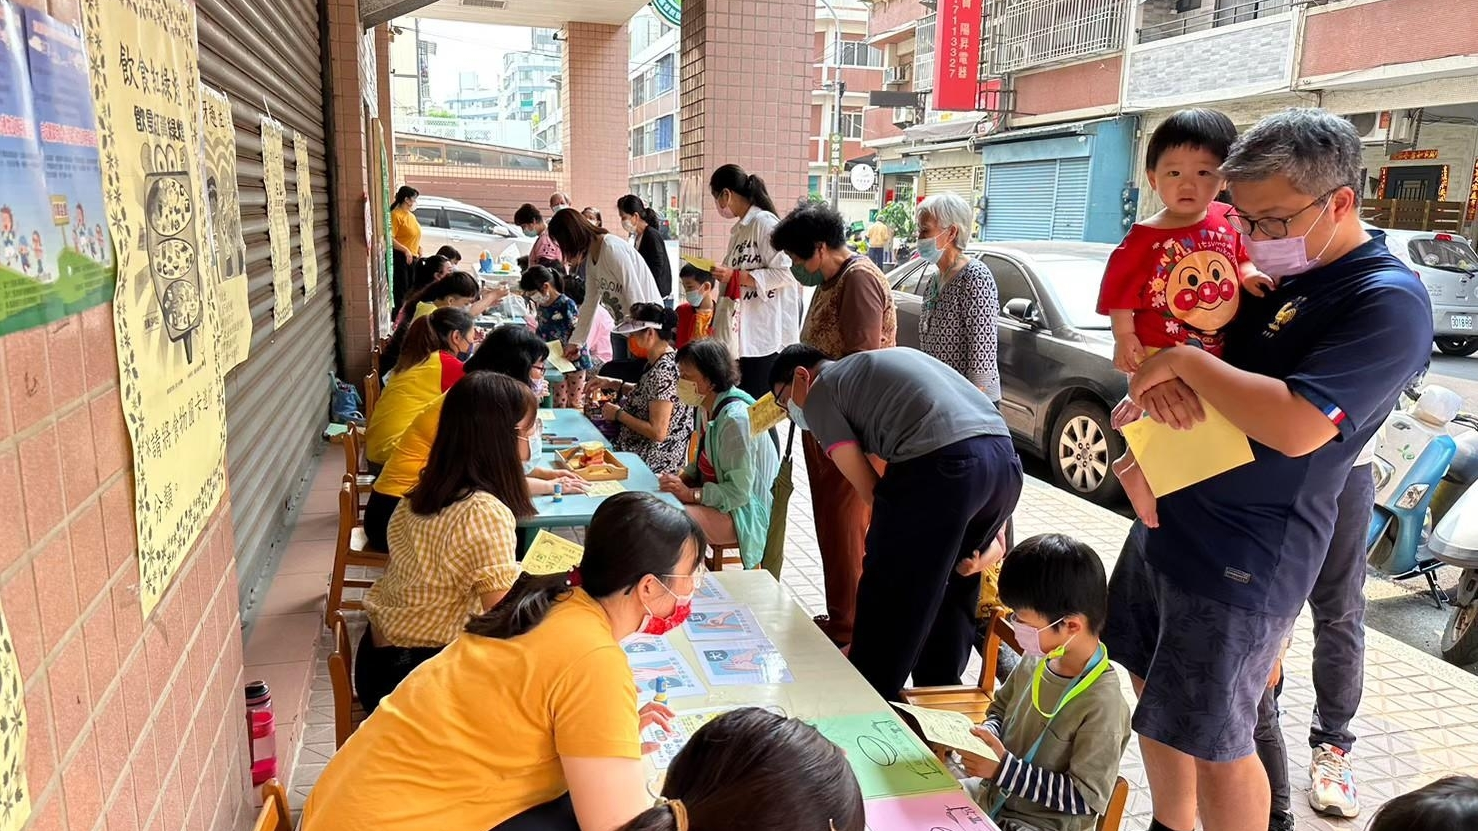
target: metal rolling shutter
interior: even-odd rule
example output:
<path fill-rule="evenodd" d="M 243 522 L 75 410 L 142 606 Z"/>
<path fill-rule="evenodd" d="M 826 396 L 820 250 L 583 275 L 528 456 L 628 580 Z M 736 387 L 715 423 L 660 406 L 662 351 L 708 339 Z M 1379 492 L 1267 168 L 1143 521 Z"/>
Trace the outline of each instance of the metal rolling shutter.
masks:
<path fill-rule="evenodd" d="M 1057 175 L 1051 239 L 1078 241 L 1083 239 L 1089 184 L 1089 158 L 1075 158 L 1059 160 L 1057 164 Z"/>
<path fill-rule="evenodd" d="M 1035 240 L 1079 240 L 1083 238 L 1089 186 L 1089 160 L 1085 158 L 1066 159 L 992 165 L 987 168 L 987 219 L 984 237 L 988 241 Z"/>
<path fill-rule="evenodd" d="M 228 433 L 227 461 L 243 619 L 252 611 L 253 591 L 291 512 L 291 498 L 313 457 L 327 415 L 329 396 L 328 374 L 334 370 L 336 355 L 335 298 L 329 211 L 329 191 L 318 6 L 314 0 L 282 0 L 270 4 L 242 0 L 201 0 L 197 3 L 201 81 L 229 95 L 236 132 L 238 175 L 253 324 L 250 357 L 225 380 Z M 273 294 L 260 140 L 260 116 L 266 112 L 284 124 L 289 223 L 294 237 L 294 285 L 298 295 L 292 320 L 278 332 L 273 330 Z M 318 260 L 319 290 L 306 304 L 301 298 L 300 238 L 291 129 L 307 137 L 316 223 L 306 234 Z"/>
<path fill-rule="evenodd" d="M 924 170 L 924 195 L 933 195 L 941 193 L 955 193 L 973 205 L 975 200 L 974 189 L 978 167 L 970 166 L 961 167 L 944 167 Z"/>

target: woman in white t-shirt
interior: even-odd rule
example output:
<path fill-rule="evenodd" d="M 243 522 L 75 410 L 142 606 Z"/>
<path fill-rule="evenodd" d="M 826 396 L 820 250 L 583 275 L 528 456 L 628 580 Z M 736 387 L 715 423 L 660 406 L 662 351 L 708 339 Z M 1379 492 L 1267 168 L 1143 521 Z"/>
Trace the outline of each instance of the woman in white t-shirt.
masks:
<path fill-rule="evenodd" d="M 782 348 L 799 341 L 801 288 L 791 272 L 791 258 L 773 247 L 770 237 L 779 220 L 763 179 L 731 164 L 720 167 L 710 177 L 710 189 L 722 216 L 739 220 L 731 230 L 728 250 L 721 264 L 715 267 L 712 274 L 722 283 L 738 280 L 743 292 L 739 305 L 737 349 L 741 389 L 756 399 L 769 392 L 769 373 Z"/>
<path fill-rule="evenodd" d="M 566 262 L 572 269 L 582 263 L 586 265 L 586 294 L 579 310 L 579 320 L 567 347 L 567 356 L 574 357 L 589 338 L 597 307 L 605 305 L 618 325 L 627 320 L 632 306 L 637 303 L 663 303 L 647 264 L 629 243 L 593 224 L 577 211 L 561 210 L 548 221 L 548 234 L 561 250 Z"/>

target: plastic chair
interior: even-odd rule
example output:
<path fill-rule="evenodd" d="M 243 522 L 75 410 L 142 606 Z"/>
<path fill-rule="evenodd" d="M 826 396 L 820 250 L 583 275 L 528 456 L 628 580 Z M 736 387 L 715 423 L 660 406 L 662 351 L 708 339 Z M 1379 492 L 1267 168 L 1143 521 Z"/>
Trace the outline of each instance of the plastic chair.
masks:
<path fill-rule="evenodd" d="M 347 624 L 341 612 L 335 611 L 330 618 L 335 647 L 327 659 L 334 701 L 336 748 L 341 747 L 366 716 L 354 691 L 351 678 L 352 650 Z"/>
<path fill-rule="evenodd" d="M 354 477 L 345 474 L 340 493 L 340 509 L 339 530 L 336 545 L 334 565 L 326 601 L 325 625 L 332 628 L 334 615 L 342 609 L 360 609 L 363 605 L 357 600 L 344 600 L 343 593 L 346 588 L 371 588 L 374 580 L 346 578 L 347 569 L 352 566 L 384 568 L 388 559 L 387 555 L 367 549 L 367 541 L 363 528 L 358 524 L 357 491 Z"/>
<path fill-rule="evenodd" d="M 263 784 L 262 789 L 263 804 L 252 827 L 252 831 L 292 831 L 294 827 L 291 817 L 286 791 L 279 779 L 273 778 Z"/>

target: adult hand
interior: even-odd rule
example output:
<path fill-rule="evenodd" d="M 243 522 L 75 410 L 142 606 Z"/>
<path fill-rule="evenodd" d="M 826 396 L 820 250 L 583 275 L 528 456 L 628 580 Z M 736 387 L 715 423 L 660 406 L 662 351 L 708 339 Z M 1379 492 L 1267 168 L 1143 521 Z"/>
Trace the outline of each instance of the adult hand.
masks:
<path fill-rule="evenodd" d="M 588 490 L 589 484 L 586 480 L 571 472 L 567 471 L 556 471 L 556 475 L 555 479 L 561 484 L 562 489 L 565 494 L 583 494 Z"/>
<path fill-rule="evenodd" d="M 1134 403 L 1132 399 L 1126 396 L 1114 409 L 1111 415 L 1111 428 L 1119 432 L 1128 424 L 1141 418 L 1143 414 L 1143 409 Z"/>
<path fill-rule="evenodd" d="M 727 266 L 715 264 L 711 272 L 716 279 L 721 282 L 727 282 L 735 275 L 735 270 Z"/>
<path fill-rule="evenodd" d="M 659 475 L 659 487 L 662 492 L 670 493 L 676 495 L 680 494 L 687 490 L 688 486 L 684 483 L 678 475 L 669 473 Z"/>
<path fill-rule="evenodd" d="M 1179 347 L 1171 347 L 1162 350 L 1144 360 L 1130 378 L 1130 397 L 1138 401 L 1145 390 L 1171 380 L 1178 378 L 1173 364 L 1174 354 Z"/>
<path fill-rule="evenodd" d="M 956 570 L 960 576 L 967 577 L 983 572 L 999 563 L 1004 558 L 1006 551 L 1006 530 L 1004 525 L 989 546 L 983 551 L 975 550 L 971 556 L 963 559 L 957 563 Z"/>
<path fill-rule="evenodd" d="M 617 405 L 611 402 L 606 402 L 601 405 L 601 415 L 603 419 L 609 422 L 613 422 L 617 420 L 617 416 L 621 410 Z"/>
<path fill-rule="evenodd" d="M 564 355 L 566 360 L 573 361 L 577 359 L 580 355 L 581 345 L 571 342 L 565 346 Z"/>
<path fill-rule="evenodd" d="M 1150 417 L 1159 422 L 1177 429 L 1189 429 L 1206 418 L 1199 396 L 1182 381 L 1177 378 L 1144 391 L 1138 402 Z"/>
<path fill-rule="evenodd" d="M 644 732 L 647 727 L 655 724 L 661 727 L 664 733 L 668 735 L 672 735 L 671 720 L 675 717 L 675 713 L 666 706 L 652 701 L 639 710 L 639 730 Z M 660 745 L 655 742 L 642 742 L 641 751 L 643 755 L 649 754 L 656 751 Z"/>

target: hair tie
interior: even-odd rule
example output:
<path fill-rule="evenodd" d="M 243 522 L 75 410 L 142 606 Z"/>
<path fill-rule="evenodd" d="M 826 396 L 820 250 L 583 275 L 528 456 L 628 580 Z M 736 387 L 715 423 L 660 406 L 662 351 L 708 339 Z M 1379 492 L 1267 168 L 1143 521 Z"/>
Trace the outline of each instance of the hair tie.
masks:
<path fill-rule="evenodd" d="M 666 804 L 673 815 L 676 831 L 688 831 L 688 816 L 686 808 L 680 799 L 668 800 Z"/>
<path fill-rule="evenodd" d="M 566 583 L 567 587 L 580 587 L 583 581 L 581 573 L 578 565 L 572 567 L 568 573 Z"/>

